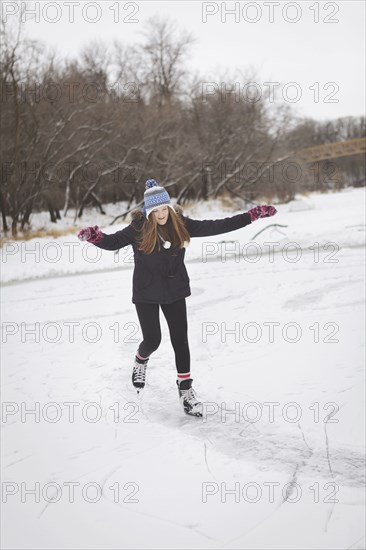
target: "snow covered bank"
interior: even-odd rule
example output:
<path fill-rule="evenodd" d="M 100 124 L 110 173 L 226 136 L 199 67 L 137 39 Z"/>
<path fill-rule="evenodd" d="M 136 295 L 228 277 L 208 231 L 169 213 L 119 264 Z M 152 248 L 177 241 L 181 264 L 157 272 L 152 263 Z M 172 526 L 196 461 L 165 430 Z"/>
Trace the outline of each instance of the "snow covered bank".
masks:
<path fill-rule="evenodd" d="M 352 189 L 348 188 L 338 193 L 330 194 L 313 193 L 308 196 L 299 196 L 296 200 L 289 203 L 276 205 L 278 212 L 274 218 L 259 220 L 244 229 L 213 237 L 192 239 L 186 253 L 186 262 L 218 260 L 222 261 L 225 256 L 229 259 L 235 256 L 247 257 L 253 260 L 259 256 L 278 252 L 294 259 L 307 251 L 313 254 L 336 254 L 340 248 L 365 246 L 365 188 Z M 130 246 L 115 252 L 101 250 L 87 243 L 80 242 L 76 235 L 79 229 L 75 227 L 75 236 L 70 235 L 57 238 L 41 238 L 24 241 L 10 241 L 4 244 L 1 250 L 1 282 L 6 283 L 17 281 L 56 276 L 133 268 L 133 254 Z M 209 219 L 222 218 L 236 214 L 241 211 L 228 211 L 218 207 L 218 201 L 210 203 L 199 203 L 193 207 L 185 210 L 186 215 L 196 219 Z M 88 211 L 84 217 L 82 227 L 98 224 L 106 233 L 113 233 L 124 228 L 127 224 L 104 225 L 107 217 Z M 51 226 L 47 219 L 48 214 L 33 215 L 32 223 L 34 227 Z M 118 204 L 105 207 L 109 212 L 109 221 L 118 214 Z M 58 228 L 71 226 L 71 217 L 57 224 Z M 265 231 L 261 232 L 264 228 L 273 224 L 287 227 L 272 227 Z"/>

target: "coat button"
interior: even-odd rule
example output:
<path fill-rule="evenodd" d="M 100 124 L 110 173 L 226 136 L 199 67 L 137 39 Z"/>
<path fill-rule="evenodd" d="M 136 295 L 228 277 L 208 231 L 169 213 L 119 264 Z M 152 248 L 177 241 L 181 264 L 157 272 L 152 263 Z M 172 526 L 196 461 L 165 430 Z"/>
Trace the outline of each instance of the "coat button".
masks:
<path fill-rule="evenodd" d="M 174 275 L 168 275 L 169 278 L 173 278 L 176 276 Z"/>

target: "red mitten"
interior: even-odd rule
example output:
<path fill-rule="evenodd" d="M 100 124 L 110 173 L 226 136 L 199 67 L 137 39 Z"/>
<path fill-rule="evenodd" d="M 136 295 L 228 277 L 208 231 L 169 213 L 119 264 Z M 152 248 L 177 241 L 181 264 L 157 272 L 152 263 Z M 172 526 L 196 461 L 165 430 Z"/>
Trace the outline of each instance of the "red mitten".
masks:
<path fill-rule="evenodd" d="M 248 212 L 250 215 L 252 223 L 254 221 L 255 221 L 260 218 L 263 218 L 272 216 L 277 213 L 277 211 L 275 207 L 268 205 L 259 205 L 249 210 Z"/>
<path fill-rule="evenodd" d="M 97 225 L 93 227 L 92 226 L 85 228 L 81 229 L 77 235 L 78 238 L 83 241 L 87 241 L 91 243 L 95 243 L 100 241 L 104 236 L 105 235 L 100 229 Z"/>

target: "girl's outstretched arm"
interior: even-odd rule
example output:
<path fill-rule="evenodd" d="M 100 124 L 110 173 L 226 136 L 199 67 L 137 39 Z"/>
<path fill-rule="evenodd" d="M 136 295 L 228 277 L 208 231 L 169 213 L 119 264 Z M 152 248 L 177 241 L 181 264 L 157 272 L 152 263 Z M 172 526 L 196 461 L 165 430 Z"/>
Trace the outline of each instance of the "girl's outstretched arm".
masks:
<path fill-rule="evenodd" d="M 80 240 L 89 242 L 100 248 L 107 250 L 117 250 L 130 244 L 135 240 L 136 231 L 132 223 L 123 229 L 112 234 L 106 234 L 100 230 L 100 229 L 97 225 L 81 229 L 77 235 Z"/>
<path fill-rule="evenodd" d="M 182 216 L 187 229 L 191 237 L 203 237 L 216 235 L 233 231 L 244 227 L 260 218 L 272 216 L 278 211 L 273 206 L 265 205 L 260 205 L 251 209 L 247 212 L 228 217 L 222 219 L 206 220 L 195 220 L 185 216 Z"/>

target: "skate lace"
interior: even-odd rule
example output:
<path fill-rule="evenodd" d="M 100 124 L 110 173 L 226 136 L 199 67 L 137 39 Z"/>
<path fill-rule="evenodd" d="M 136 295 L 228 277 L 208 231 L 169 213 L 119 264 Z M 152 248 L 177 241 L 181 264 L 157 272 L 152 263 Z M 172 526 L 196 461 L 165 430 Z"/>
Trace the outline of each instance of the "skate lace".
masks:
<path fill-rule="evenodd" d="M 145 383 L 146 373 L 147 364 L 137 364 L 135 365 L 134 366 L 134 381 L 140 383 Z"/>
<path fill-rule="evenodd" d="M 192 407 L 200 403 L 197 399 L 195 394 L 193 388 L 191 388 L 187 390 L 181 390 L 182 396 L 185 402 L 192 406 Z"/>

